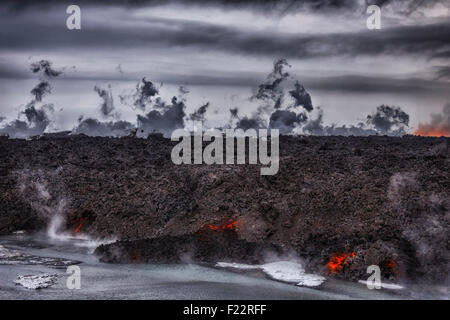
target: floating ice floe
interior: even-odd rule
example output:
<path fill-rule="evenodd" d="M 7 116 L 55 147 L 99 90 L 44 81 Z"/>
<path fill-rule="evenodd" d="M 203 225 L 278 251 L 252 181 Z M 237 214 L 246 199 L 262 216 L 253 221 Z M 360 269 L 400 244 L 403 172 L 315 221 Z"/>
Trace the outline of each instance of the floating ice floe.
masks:
<path fill-rule="evenodd" d="M 385 283 L 381 282 L 380 284 L 382 288 L 394 290 L 397 290 L 404 289 L 404 287 L 400 285 L 388 283 Z M 359 280 L 358 282 L 363 284 L 366 285 L 368 284 L 368 281 L 364 280 Z M 372 286 L 374 284 L 370 282 L 369 282 Z"/>
<path fill-rule="evenodd" d="M 219 262 L 215 265 L 218 267 L 239 269 L 243 270 L 260 269 L 266 274 L 273 279 L 285 282 L 295 283 L 299 286 L 304 286 L 313 287 L 321 285 L 326 279 L 319 275 L 305 273 L 303 266 L 299 263 L 287 261 L 280 261 L 259 265 L 252 265 L 235 263 Z"/>
<path fill-rule="evenodd" d="M 15 281 L 13 282 L 15 283 L 29 289 L 37 289 L 46 288 L 51 286 L 57 283 L 58 274 L 53 274 L 43 273 L 45 274 L 33 275 L 19 275 Z"/>

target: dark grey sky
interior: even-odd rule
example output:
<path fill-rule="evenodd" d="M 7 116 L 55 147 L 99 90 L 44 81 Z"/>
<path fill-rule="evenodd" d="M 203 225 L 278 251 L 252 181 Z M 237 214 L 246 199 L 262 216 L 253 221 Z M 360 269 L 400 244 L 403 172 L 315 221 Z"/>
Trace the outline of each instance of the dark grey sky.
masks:
<path fill-rule="evenodd" d="M 80 115 L 100 117 L 101 100 L 93 88 L 97 85 L 104 88 L 110 85 L 118 118 L 134 122 L 139 111 L 120 103 L 119 95 L 131 92 L 142 77 L 162 84 L 161 94 L 168 99 L 176 94 L 178 85 L 185 85 L 189 90 L 187 97 L 188 113 L 207 101 L 211 103 L 207 118 L 211 126 L 218 126 L 229 120 L 229 108 L 239 107 L 242 113 L 251 114 L 258 105 L 248 100 L 257 86 L 271 70 L 274 60 L 281 58 L 289 59 L 291 76 L 300 81 L 312 95 L 313 105 L 322 107 L 325 123 L 355 123 L 382 104 L 399 106 L 410 114 L 412 127 L 429 119 L 431 113 L 439 112 L 450 99 L 449 84 L 450 34 L 449 1 L 368 1 L 382 5 L 382 30 L 367 30 L 366 1 L 350 0 L 345 1 L 319 0 L 297 1 L 119 1 L 74 1 L 82 10 L 82 31 L 69 31 L 66 27 L 66 3 L 59 1 L 37 1 L 3 2 L 0 16 L 0 115 L 14 120 L 30 98 L 30 91 L 36 83 L 36 76 L 29 71 L 30 63 L 42 59 L 51 60 L 55 68 L 64 70 L 62 76 L 52 81 L 53 91 L 46 99 L 55 104 L 54 123 L 49 130 L 72 129 Z"/>

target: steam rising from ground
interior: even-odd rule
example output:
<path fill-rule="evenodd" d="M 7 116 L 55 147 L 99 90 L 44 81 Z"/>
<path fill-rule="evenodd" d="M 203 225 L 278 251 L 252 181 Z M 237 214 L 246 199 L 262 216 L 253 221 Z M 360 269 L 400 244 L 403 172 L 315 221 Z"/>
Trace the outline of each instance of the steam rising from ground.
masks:
<path fill-rule="evenodd" d="M 46 231 L 46 235 L 51 239 L 62 241 L 76 240 L 75 245 L 92 248 L 92 252 L 98 245 L 114 242 L 116 239 L 94 239 L 88 236 L 78 233 L 76 234 L 72 231 L 67 230 L 66 217 L 70 204 L 70 199 L 64 193 L 64 186 L 58 177 L 63 169 L 59 168 L 53 171 L 33 170 L 23 170 L 16 173 L 18 184 L 18 188 L 23 197 L 24 201 L 28 202 L 37 213 L 47 221 Z M 50 182 L 51 180 L 53 189 L 50 189 Z"/>
<path fill-rule="evenodd" d="M 436 193 L 428 191 L 422 186 L 420 182 L 421 177 L 419 172 L 400 172 L 393 175 L 390 180 L 390 184 L 388 190 L 388 198 L 398 215 L 404 216 L 408 221 L 401 230 L 401 236 L 407 239 L 414 247 L 415 255 L 418 260 L 417 270 L 421 271 L 428 270 L 434 270 L 430 273 L 437 278 L 443 278 L 450 279 L 449 264 L 447 257 L 449 253 L 444 249 L 440 249 L 435 243 L 448 243 L 449 239 L 448 229 L 446 223 L 450 214 L 450 199 L 447 193 Z M 442 261 L 446 261 L 447 266 L 446 270 L 439 269 L 438 265 L 442 265 Z M 447 272 L 446 276 L 442 277 L 442 272 Z"/>

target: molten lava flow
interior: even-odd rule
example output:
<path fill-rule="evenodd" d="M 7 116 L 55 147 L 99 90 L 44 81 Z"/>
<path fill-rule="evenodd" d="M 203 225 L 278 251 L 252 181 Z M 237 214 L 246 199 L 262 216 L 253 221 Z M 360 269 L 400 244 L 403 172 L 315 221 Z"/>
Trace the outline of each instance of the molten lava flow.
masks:
<path fill-rule="evenodd" d="M 354 257 L 356 253 L 352 252 L 351 252 L 347 254 L 345 253 L 336 253 L 331 257 L 330 261 L 326 265 L 331 273 L 335 274 L 343 268 L 344 264 L 346 264 L 348 259 Z"/>
<path fill-rule="evenodd" d="M 392 270 L 397 276 L 399 273 L 396 266 L 396 262 L 392 259 L 390 259 L 386 264 L 386 266 L 387 268 Z"/>
<path fill-rule="evenodd" d="M 233 230 L 237 223 L 237 221 L 233 221 L 233 222 L 226 224 L 217 226 L 209 224 L 210 225 L 206 225 L 201 228 L 200 231 L 208 230 L 208 227 L 210 231 L 216 231 Z"/>
<path fill-rule="evenodd" d="M 395 261 L 391 259 L 391 260 L 388 261 L 386 266 L 390 269 L 394 269 L 395 267 Z"/>
<path fill-rule="evenodd" d="M 132 263 L 139 263 L 141 260 L 141 254 L 140 250 L 136 250 L 138 251 L 134 251 L 130 253 L 129 259 L 130 259 Z"/>
<path fill-rule="evenodd" d="M 211 224 L 205 225 L 201 228 L 200 228 L 198 232 L 200 235 L 207 232 L 208 231 L 215 232 L 219 232 L 227 230 L 235 230 L 235 229 L 237 222 L 236 220 L 229 223 L 221 225 L 213 225 Z M 201 240 L 205 239 L 202 236 Z"/>
<path fill-rule="evenodd" d="M 86 218 L 82 218 L 80 219 L 80 223 L 79 225 L 75 230 L 74 232 L 77 233 L 85 222 L 86 222 L 87 218 L 85 219 Z"/>

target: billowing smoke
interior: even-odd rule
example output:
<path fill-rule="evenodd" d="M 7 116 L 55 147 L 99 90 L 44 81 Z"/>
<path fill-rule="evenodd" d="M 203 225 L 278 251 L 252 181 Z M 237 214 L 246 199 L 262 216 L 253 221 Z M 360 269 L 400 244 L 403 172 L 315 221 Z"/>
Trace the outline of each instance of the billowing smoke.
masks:
<path fill-rule="evenodd" d="M 363 136 L 374 135 L 378 133 L 374 130 L 366 128 L 364 123 L 360 123 L 356 126 L 353 125 L 349 126 L 344 125 L 340 126 L 333 125 L 325 126 L 323 124 L 323 110 L 319 109 L 318 118 L 309 120 L 303 127 L 302 129 L 305 134 L 325 136 L 331 135 L 344 136 L 349 136 L 353 135 L 358 136 Z"/>
<path fill-rule="evenodd" d="M 72 133 L 77 134 L 85 134 L 91 136 L 116 137 L 125 136 L 130 134 L 135 127 L 134 125 L 129 122 L 125 121 L 118 121 L 100 122 L 99 120 L 91 118 L 84 119 L 84 121 L 81 117 L 78 126 L 72 130 Z"/>
<path fill-rule="evenodd" d="M 80 118 L 79 123 L 71 132 L 77 134 L 81 133 L 92 136 L 123 136 L 132 134 L 141 137 L 146 137 L 150 134 L 156 132 L 162 133 L 168 137 L 175 129 L 184 128 L 185 110 L 186 107 L 184 95 L 189 92 L 183 87 L 179 87 L 179 95 L 172 98 L 171 103 L 166 103 L 159 95 L 159 91 L 152 82 L 143 78 L 136 86 L 136 92 L 131 95 L 124 95 L 120 96 L 121 102 L 130 105 L 129 99 L 132 98 L 132 106 L 144 111 L 149 108 L 153 109 L 142 115 L 138 113 L 135 125 L 127 121 L 116 121 L 102 122 L 96 119 L 90 118 L 84 120 Z M 112 114 L 114 107 L 111 89 L 107 90 L 96 87 L 94 89 L 103 100 L 101 107 L 102 115 L 107 116 Z M 194 113 L 194 117 L 203 117 L 209 105 L 209 102 Z"/>
<path fill-rule="evenodd" d="M 311 96 L 299 81 L 295 82 L 293 90 L 287 91 L 293 102 L 286 101 L 283 83 L 291 75 L 284 69 L 291 66 L 284 58 L 274 62 L 274 67 L 264 83 L 258 86 L 257 92 L 252 96 L 251 100 L 257 99 L 263 102 L 251 116 L 239 117 L 237 108 L 230 110 L 231 116 L 230 123 L 235 122 L 234 126 L 245 130 L 252 128 L 266 128 L 279 129 L 281 134 L 289 134 L 297 132 L 314 135 L 333 135 L 350 136 L 387 135 L 400 136 L 406 134 L 409 123 L 409 115 L 398 107 L 393 107 L 386 105 L 379 106 L 374 113 L 367 116 L 364 122 L 360 122 L 356 125 L 348 125 L 338 126 L 334 124 L 327 126 L 323 124 L 323 110 L 319 109 L 317 119 L 309 119 L 308 113 L 314 110 Z M 444 122 L 445 116 L 441 117 L 437 116 L 436 122 Z M 269 113 L 269 122 L 268 127 L 264 116 Z"/>
<path fill-rule="evenodd" d="M 409 115 L 398 107 L 383 105 L 379 106 L 374 113 L 369 115 L 357 125 L 341 126 L 323 124 L 323 110 L 319 109 L 317 119 L 309 118 L 314 108 L 311 96 L 299 81 L 294 82 L 294 88 L 285 92 L 285 88 L 291 77 L 290 73 L 285 69 L 291 67 L 285 58 L 275 61 L 272 70 L 250 99 L 252 101 L 258 101 L 259 105 L 250 116 L 245 115 L 241 116 L 238 108 L 230 109 L 230 121 L 227 127 L 247 130 L 264 128 L 279 129 L 282 134 L 302 133 L 316 135 L 352 135 L 363 136 L 380 134 L 397 135 L 405 134 L 409 124 Z M 158 132 L 168 137 L 174 130 L 185 127 L 187 121 L 205 121 L 210 102 L 206 103 L 187 116 L 185 112 L 188 89 L 180 86 L 178 96 L 173 96 L 170 102 L 166 102 L 159 94 L 159 88 L 151 81 L 144 78 L 138 82 L 134 91 L 127 95 L 120 95 L 120 102 L 142 112 L 136 116 L 136 124 L 120 120 L 115 108 L 111 86 L 105 89 L 95 85 L 94 90 L 102 100 L 100 111 L 103 117 L 112 117 L 117 120 L 103 122 L 93 118 L 79 119 L 78 124 L 72 132 L 76 134 L 81 133 L 92 136 L 123 136 L 132 134 L 141 137 L 146 137 L 149 133 Z M 40 81 L 31 91 L 33 98 L 15 121 L 7 124 L 0 130 L 0 134 L 23 138 L 41 134 L 46 130 L 51 122 L 49 116 L 53 109 L 51 104 L 37 106 L 52 89 L 49 79 L 58 76 L 61 72 L 53 69 L 50 61 L 42 60 L 31 65 L 32 72 L 41 74 Z M 426 133 L 435 129 L 447 136 L 449 131 L 450 106 L 447 104 L 442 115 L 434 115 L 430 124 L 421 124 L 420 131 Z"/>
<path fill-rule="evenodd" d="M 205 119 L 205 114 L 210 105 L 210 104 L 208 101 L 207 103 L 198 108 L 197 110 L 190 114 L 189 119 L 195 121 L 204 121 Z"/>
<path fill-rule="evenodd" d="M 102 99 L 103 100 L 100 106 L 100 109 L 103 116 L 110 116 L 114 110 L 114 103 L 110 85 L 109 87 L 108 85 L 108 90 L 95 86 L 94 89 Z"/>
<path fill-rule="evenodd" d="M 283 89 L 281 85 L 283 81 L 287 79 L 291 75 L 283 69 L 286 67 L 290 67 L 286 59 L 280 59 L 275 62 L 273 70 L 267 77 L 266 81 L 258 86 L 258 89 L 254 96 L 250 99 L 257 99 L 263 101 L 274 101 L 274 108 L 278 109 L 281 105 L 284 94 Z"/>
<path fill-rule="evenodd" d="M 436 137 L 445 136 L 450 137 L 450 103 L 446 103 L 441 114 L 432 114 L 430 123 L 420 123 L 417 130 L 415 132 L 416 135 L 431 136 L 438 136 Z"/>
<path fill-rule="evenodd" d="M 50 61 L 46 60 L 40 60 L 40 61 L 32 63 L 31 66 L 31 70 L 33 73 L 37 73 L 41 72 L 45 76 L 50 78 L 59 76 L 62 72 L 60 71 L 55 70 L 52 68 L 52 64 Z"/>
<path fill-rule="evenodd" d="M 85 134 L 90 136 L 113 137 L 117 137 L 129 135 L 135 128 L 135 126 L 129 122 L 120 120 L 118 121 L 110 121 L 102 122 L 96 119 L 92 118 L 83 119 L 82 115 L 78 120 L 78 124 L 72 131 L 73 134 Z M 111 87 L 109 84 L 108 89 L 103 89 L 98 86 L 93 87 L 95 91 L 103 101 L 100 105 L 100 111 L 103 117 L 118 117 L 118 114 L 112 114 L 115 109 Z"/>
<path fill-rule="evenodd" d="M 231 119 L 237 119 L 235 127 L 246 130 L 252 128 L 256 129 L 261 128 L 266 128 L 279 129 L 281 134 L 288 134 L 293 133 L 295 129 L 300 127 L 308 120 L 308 115 L 302 111 L 297 111 L 300 107 L 309 112 L 313 110 L 313 106 L 310 94 L 306 90 L 298 81 L 295 82 L 293 90 L 288 91 L 289 95 L 293 102 L 285 101 L 285 94 L 283 84 L 290 76 L 289 72 L 285 71 L 285 68 L 291 67 L 285 58 L 275 61 L 272 72 L 268 75 L 265 82 L 258 86 L 257 92 L 249 100 L 260 100 L 262 103 L 250 117 L 238 117 L 238 109 L 231 109 Z M 267 126 L 266 114 L 270 120 Z"/>
<path fill-rule="evenodd" d="M 7 135 L 12 138 L 19 138 L 23 139 L 28 137 L 42 134 L 47 128 L 51 122 L 49 116 L 50 114 L 54 112 L 54 108 L 52 104 L 45 104 L 39 107 L 38 103 L 42 102 L 43 97 L 51 93 L 51 86 L 48 79 L 59 76 L 61 72 L 53 69 L 51 61 L 42 60 L 31 64 L 31 72 L 40 74 L 40 81 L 30 92 L 33 96 L 33 98 L 26 106 L 24 110 L 19 113 L 18 119 L 15 120 L 7 124 L 2 128 L 0 130 L 0 135 Z M 25 119 L 21 119 L 24 115 Z"/>
<path fill-rule="evenodd" d="M 46 128 L 50 121 L 47 115 L 46 111 L 53 112 L 54 110 L 53 105 L 49 104 L 45 104 L 41 109 L 36 109 L 34 105 L 31 105 L 26 108 L 23 112 L 24 116 L 25 115 L 28 122 L 34 124 L 34 126 L 38 128 L 43 131 Z"/>
<path fill-rule="evenodd" d="M 245 116 L 241 117 L 239 115 L 239 108 L 232 108 L 228 111 L 230 111 L 230 122 L 229 127 L 246 130 L 250 129 L 254 129 L 265 128 L 267 127 L 266 123 L 262 117 L 261 118 L 262 109 L 260 108 L 250 117 Z"/>
<path fill-rule="evenodd" d="M 304 133 L 314 135 L 333 135 L 348 136 L 352 135 L 356 136 L 385 135 L 400 136 L 406 134 L 406 129 L 409 123 L 409 115 L 403 111 L 398 107 L 392 107 L 384 105 L 378 107 L 375 113 L 367 116 L 366 123 L 361 122 L 356 126 L 352 125 L 348 126 L 347 125 L 339 126 L 334 125 L 323 126 L 323 110 L 319 109 L 319 113 L 316 119 L 309 120 L 303 127 L 302 129 Z"/>
<path fill-rule="evenodd" d="M 32 101 L 27 106 L 20 114 L 25 116 L 25 120 L 16 119 L 0 129 L 0 135 L 7 135 L 12 138 L 26 139 L 31 136 L 34 136 L 42 134 L 50 123 L 51 122 L 48 115 L 54 111 L 53 105 L 47 104 L 38 109 L 37 109 Z"/>
<path fill-rule="evenodd" d="M 157 100 L 159 94 L 159 90 L 152 81 L 148 81 L 145 77 L 140 80 L 137 84 L 134 93 L 128 94 L 123 94 L 119 96 L 121 103 L 127 105 L 131 106 L 139 110 L 145 111 L 147 105 L 149 105 Z"/>
<path fill-rule="evenodd" d="M 145 110 L 146 105 L 152 102 L 152 98 L 159 94 L 159 91 L 151 81 L 147 81 L 144 77 L 141 81 L 141 82 L 137 84 L 136 88 L 136 92 L 134 96 L 134 106 L 142 110 Z"/>
<path fill-rule="evenodd" d="M 301 84 L 297 81 L 296 81 L 294 90 L 289 91 L 290 96 L 295 99 L 294 107 L 297 107 L 302 106 L 305 110 L 309 112 L 313 110 L 312 100 L 310 95 Z"/>
<path fill-rule="evenodd" d="M 405 130 L 409 125 L 409 115 L 398 107 L 391 107 L 386 105 L 382 105 L 377 108 L 376 113 L 367 116 L 367 124 L 372 125 L 374 129 L 378 132 L 382 134 L 399 135 L 403 135 L 407 132 Z"/>
<path fill-rule="evenodd" d="M 256 129 L 263 128 L 265 127 L 265 123 L 262 120 L 262 119 L 254 117 L 249 118 L 246 116 L 245 116 L 241 119 L 240 119 L 236 125 L 236 128 L 239 129 L 247 130 L 250 129 Z"/>
<path fill-rule="evenodd" d="M 49 82 L 44 80 L 40 82 L 31 90 L 31 94 L 34 95 L 36 101 L 40 102 L 44 96 L 44 95 L 52 93 L 51 92 L 51 86 Z"/>
<path fill-rule="evenodd" d="M 278 128 L 281 134 L 288 134 L 292 132 L 295 128 L 303 124 L 307 120 L 307 116 L 302 113 L 297 114 L 294 112 L 286 110 L 275 110 L 270 117 L 269 128 Z"/>
<path fill-rule="evenodd" d="M 162 133 L 166 136 L 170 136 L 173 131 L 180 128 L 184 128 L 185 106 L 184 100 L 174 96 L 171 101 L 170 105 L 163 103 L 159 105 L 162 110 L 153 110 L 149 112 L 144 116 L 140 115 L 137 116 L 137 124 L 139 136 L 146 136 L 151 133 L 156 132 Z"/>

